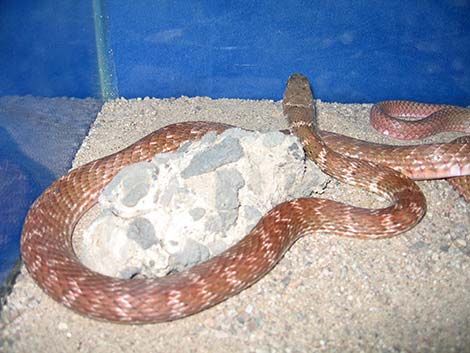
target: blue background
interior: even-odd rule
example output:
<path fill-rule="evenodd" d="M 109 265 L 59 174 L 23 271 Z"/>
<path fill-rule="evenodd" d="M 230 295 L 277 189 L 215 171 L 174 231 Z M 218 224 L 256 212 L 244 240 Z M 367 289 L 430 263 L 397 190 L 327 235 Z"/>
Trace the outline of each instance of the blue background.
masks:
<path fill-rule="evenodd" d="M 87 1 L 30 0 L 26 1 L 2 0 L 0 4 L 0 231 L 0 300 L 3 293 L 1 286 L 19 257 L 19 242 L 23 221 L 30 206 L 45 188 L 69 169 L 73 158 L 101 106 L 99 100 L 55 99 L 45 99 L 41 97 L 99 97 L 100 91 L 98 76 L 92 4 Z"/>
<path fill-rule="evenodd" d="M 95 98 L 122 96 L 129 98 L 143 96 L 168 97 L 179 95 L 263 99 L 281 99 L 287 76 L 295 72 L 302 72 L 310 78 L 317 97 L 325 101 L 352 102 L 373 102 L 385 99 L 404 99 L 464 105 L 470 104 L 470 6 L 469 0 L 419 1 L 338 0 L 334 1 L 267 0 L 251 1 L 182 1 L 142 0 L 138 1 L 2 0 L 0 8 L 0 96 L 19 96 Z M 57 110 L 53 103 L 37 117 L 33 106 L 28 110 L 29 100 L 17 99 L 18 108 L 14 109 L 0 101 L 0 182 L 0 213 L 11 215 L 11 200 L 15 201 L 16 218 L 11 228 L 0 230 L 0 257 L 6 266 L 0 266 L 0 283 L 5 278 L 5 269 L 18 257 L 18 240 L 25 212 L 36 196 L 49 184 L 68 169 L 73 156 L 100 106 L 92 106 L 89 120 L 74 121 L 76 104 L 71 104 L 69 111 Z M 57 133 L 46 124 L 39 124 L 33 119 L 62 119 L 58 126 L 67 135 Z M 63 147 L 59 154 L 42 151 L 38 136 L 44 141 Z M 22 182 L 23 196 L 18 195 L 18 187 L 7 189 L 16 174 Z M 36 127 L 29 134 L 25 133 L 31 125 Z"/>
<path fill-rule="evenodd" d="M 402 98 L 469 105 L 470 99 L 470 3 L 464 0 L 440 1 L 370 1 L 298 1 L 157 1 L 145 0 L 136 2 L 114 1 L 108 3 L 110 35 L 118 81 L 119 95 L 133 97 L 146 95 L 159 97 L 208 95 L 212 97 L 255 98 L 281 99 L 287 76 L 294 72 L 301 72 L 310 77 L 316 95 L 323 100 L 345 102 L 371 102 L 391 98 Z"/>
<path fill-rule="evenodd" d="M 116 94 L 127 97 L 150 96 L 162 97 L 207 95 L 213 97 L 256 98 L 281 99 L 286 78 L 292 73 L 299 71 L 309 76 L 317 96 L 323 100 L 345 102 L 374 102 L 382 99 L 401 98 L 469 105 L 470 99 L 470 2 L 466 0 L 426 1 L 311 1 L 289 0 L 253 1 L 163 1 L 147 0 L 133 1 L 116 0 L 102 3 L 106 15 L 101 18 L 108 30 L 109 43 L 107 60 L 115 67 Z M 5 1 L 0 2 L 0 41 L 1 47 L 0 94 L 29 94 L 47 96 L 99 97 L 100 91 L 97 69 L 92 1 Z"/>
<path fill-rule="evenodd" d="M 11 0 L 1 0 L 0 5 L 0 96 L 9 95 L 30 95 L 50 97 L 61 96 L 80 97 L 99 97 L 99 87 L 97 79 L 97 69 L 92 6 L 90 1 L 23 0 L 19 1 Z"/>

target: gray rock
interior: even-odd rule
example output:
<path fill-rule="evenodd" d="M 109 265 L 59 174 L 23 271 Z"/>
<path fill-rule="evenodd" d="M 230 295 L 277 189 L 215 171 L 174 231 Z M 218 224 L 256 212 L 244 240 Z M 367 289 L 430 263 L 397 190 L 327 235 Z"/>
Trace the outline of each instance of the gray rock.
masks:
<path fill-rule="evenodd" d="M 154 198 L 155 202 L 159 201 L 162 205 L 166 206 L 170 205 L 170 203 L 178 188 L 178 184 L 176 180 L 170 180 L 167 187 L 163 190 L 158 190 L 155 194 Z"/>
<path fill-rule="evenodd" d="M 238 140 L 232 137 L 227 137 L 212 148 L 195 155 L 192 159 L 188 167 L 181 172 L 183 179 L 213 171 L 217 168 L 223 165 L 237 161 L 243 156 L 243 150 Z"/>
<path fill-rule="evenodd" d="M 238 212 L 235 208 L 230 210 L 222 210 L 219 212 L 219 216 L 222 224 L 222 229 L 226 229 L 232 227 L 230 226 L 234 225 L 238 217 Z M 222 233 L 221 236 L 225 236 Z"/>
<path fill-rule="evenodd" d="M 152 163 L 156 165 L 158 169 L 159 165 L 163 165 L 169 162 L 171 159 L 172 154 L 170 153 L 161 153 L 156 155 L 155 155 L 152 160 Z M 180 146 L 179 151 L 181 151 L 182 150 L 184 146 L 189 147 L 190 143 L 189 142 L 185 142 Z"/>
<path fill-rule="evenodd" d="M 102 196 L 108 198 L 113 199 L 114 195 L 121 192 L 119 188 L 122 188 L 122 192 L 121 199 L 123 204 L 129 207 L 134 207 L 139 201 L 143 197 L 148 193 L 152 181 L 156 176 L 157 170 L 153 164 L 146 162 L 141 162 L 129 166 L 125 168 L 115 176 L 108 186 L 104 191 Z"/>
<path fill-rule="evenodd" d="M 131 221 L 127 233 L 128 238 L 133 240 L 139 244 L 143 250 L 150 248 L 152 245 L 157 244 L 158 240 L 155 233 L 155 230 L 151 222 L 146 219 L 147 218 L 139 217 Z"/>
<path fill-rule="evenodd" d="M 221 218 L 220 215 L 213 215 L 209 217 L 208 216 L 205 227 L 206 228 L 208 232 L 215 233 L 219 233 L 223 232 L 224 226 L 223 228 L 224 223 Z"/>
<path fill-rule="evenodd" d="M 218 239 L 213 242 L 208 244 L 208 248 L 212 255 L 215 256 L 227 249 L 227 243 L 219 239 Z"/>
<path fill-rule="evenodd" d="M 296 137 L 278 132 L 259 133 L 238 129 L 229 129 L 219 135 L 208 133 L 198 141 L 183 144 L 176 152 L 156 155 L 150 163 L 140 163 L 124 168 L 105 190 L 100 199 L 102 213 L 92 225 L 84 237 L 88 246 L 85 250 L 87 266 L 108 275 L 124 278 L 160 276 L 187 268 L 218 254 L 244 237 L 266 212 L 278 204 L 294 197 L 307 196 L 313 191 L 322 192 L 328 179 L 306 158 Z"/>
<path fill-rule="evenodd" d="M 279 131 L 272 131 L 264 134 L 262 142 L 264 147 L 271 148 L 280 145 L 285 139 L 285 134 Z"/>
<path fill-rule="evenodd" d="M 149 189 L 149 183 L 145 182 L 142 182 L 135 185 L 131 188 L 129 188 L 126 194 L 122 199 L 123 204 L 129 207 L 132 207 L 136 205 L 140 199 L 146 195 Z"/>
<path fill-rule="evenodd" d="M 181 271 L 188 267 L 191 267 L 195 265 L 208 259 L 210 255 L 210 253 L 207 247 L 191 239 L 189 239 L 185 244 L 183 250 L 179 253 L 173 255 L 172 259 L 176 271 Z"/>
<path fill-rule="evenodd" d="M 233 209 L 239 206 L 238 193 L 239 189 L 245 185 L 245 181 L 240 173 L 235 169 L 232 168 L 230 169 L 221 170 L 216 172 L 216 183 L 215 204 L 217 208 L 222 210 Z"/>
<path fill-rule="evenodd" d="M 299 144 L 295 143 L 293 143 L 288 147 L 288 151 L 292 154 L 293 157 L 298 159 L 303 158 L 304 154 L 304 153 Z"/>
<path fill-rule="evenodd" d="M 198 207 L 197 208 L 191 209 L 189 212 L 192 217 L 194 221 L 196 221 L 200 219 L 204 216 L 205 212 L 206 212 L 205 209 Z"/>
<path fill-rule="evenodd" d="M 248 205 L 243 207 L 244 216 L 247 220 L 247 225 L 245 231 L 245 232 L 249 232 L 257 223 L 261 218 L 262 214 L 259 209 L 256 208 Z"/>

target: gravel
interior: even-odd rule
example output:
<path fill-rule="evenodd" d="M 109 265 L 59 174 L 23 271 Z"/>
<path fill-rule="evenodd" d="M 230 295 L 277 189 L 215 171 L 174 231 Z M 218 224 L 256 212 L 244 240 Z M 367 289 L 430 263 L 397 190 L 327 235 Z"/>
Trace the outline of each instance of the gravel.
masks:
<path fill-rule="evenodd" d="M 428 201 L 428 213 L 417 227 L 403 235 L 391 239 L 375 241 L 352 240 L 324 234 L 304 238 L 297 242 L 273 270 L 253 286 L 225 302 L 194 316 L 168 323 L 140 326 L 126 326 L 94 321 L 77 315 L 43 294 L 23 269 L 2 313 L 0 323 L 0 352 L 213 352 L 359 352 L 470 352 L 469 253 L 469 207 L 444 181 L 418 182 Z M 118 150 L 159 127 L 178 121 L 191 120 L 221 121 L 252 129 L 270 130 L 287 128 L 280 102 L 236 100 L 182 97 L 178 99 L 120 99 L 105 105 L 76 157 L 75 166 Z M 370 105 L 344 105 L 318 102 L 320 127 L 373 141 L 392 143 L 368 127 L 367 117 Z M 384 203 L 369 193 L 332 181 L 323 196 L 366 207 L 381 207 Z M 454 134 L 439 135 L 439 140 L 449 140 Z M 90 213 L 78 228 L 91 219 Z"/>

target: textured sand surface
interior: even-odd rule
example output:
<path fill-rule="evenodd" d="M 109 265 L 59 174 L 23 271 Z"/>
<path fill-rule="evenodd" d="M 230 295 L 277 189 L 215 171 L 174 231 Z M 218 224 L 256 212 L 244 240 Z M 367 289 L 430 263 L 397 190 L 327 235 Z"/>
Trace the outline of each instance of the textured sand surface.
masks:
<path fill-rule="evenodd" d="M 304 238 L 296 243 L 271 273 L 237 296 L 204 312 L 175 322 L 142 326 L 124 326 L 94 321 L 77 315 L 47 297 L 34 283 L 23 268 L 0 322 L 0 351 L 17 352 L 299 352 L 470 352 L 470 302 L 468 298 L 470 258 L 470 207 L 443 181 L 419 182 L 428 202 L 428 211 L 422 222 L 410 232 L 391 239 L 375 241 L 353 240 L 323 234 Z M 265 130 L 287 128 L 280 102 L 264 101 L 220 100 L 182 97 L 178 99 L 157 100 L 153 99 L 119 100 L 104 106 L 75 160 L 75 166 L 118 150 L 159 127 L 178 121 L 193 120 L 221 121 L 248 128 Z M 369 105 L 343 105 L 317 102 L 321 128 L 373 141 L 394 142 L 379 135 L 368 126 Z M 356 205 L 376 207 L 385 205 L 372 195 L 332 180 L 323 196 Z M 439 135 L 435 140 L 446 141 L 455 135 Z"/>

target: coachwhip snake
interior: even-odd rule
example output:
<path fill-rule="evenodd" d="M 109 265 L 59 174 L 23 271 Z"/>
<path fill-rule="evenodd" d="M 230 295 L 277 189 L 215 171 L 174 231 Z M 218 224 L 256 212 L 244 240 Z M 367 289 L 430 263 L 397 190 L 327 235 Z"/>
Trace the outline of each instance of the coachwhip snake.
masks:
<path fill-rule="evenodd" d="M 283 107 L 291 128 L 301 141 L 307 154 L 327 173 L 338 179 L 388 197 L 391 206 L 374 210 L 356 207 L 325 199 L 301 198 L 280 204 L 266 214 L 245 238 L 221 254 L 188 270 L 160 278 L 126 280 L 108 277 L 92 271 L 81 264 L 72 247 L 72 234 L 74 227 L 83 214 L 96 203 L 102 189 L 123 166 L 134 162 L 150 160 L 156 153 L 173 151 L 184 141 L 199 139 L 210 130 L 219 133 L 231 126 L 217 123 L 189 122 L 170 125 L 150 134 L 122 151 L 92 162 L 71 171 L 50 186 L 32 206 L 24 224 L 21 245 L 24 262 L 31 276 L 44 291 L 58 302 L 90 318 L 125 323 L 144 323 L 168 321 L 184 317 L 208 308 L 232 296 L 250 286 L 270 271 L 294 242 L 302 236 L 323 231 L 350 237 L 373 239 L 393 236 L 412 228 L 425 213 L 426 205 L 425 198 L 415 183 L 402 173 L 378 164 L 384 157 L 394 156 L 391 166 L 415 178 L 454 177 L 470 173 L 470 145 L 465 142 L 407 147 L 381 147 L 330 133 L 320 132 L 316 127 L 312 93 L 308 79 L 298 73 L 289 78 L 283 102 Z M 395 110 L 408 103 L 396 102 L 391 105 Z M 467 109 L 455 108 L 458 114 L 469 114 Z M 333 150 L 329 147 L 351 154 L 346 156 Z M 380 106 L 373 109 L 390 109 Z M 423 160 L 421 153 L 428 154 Z M 375 162 L 364 160 L 371 157 Z"/>

